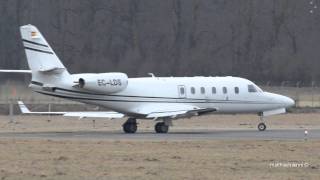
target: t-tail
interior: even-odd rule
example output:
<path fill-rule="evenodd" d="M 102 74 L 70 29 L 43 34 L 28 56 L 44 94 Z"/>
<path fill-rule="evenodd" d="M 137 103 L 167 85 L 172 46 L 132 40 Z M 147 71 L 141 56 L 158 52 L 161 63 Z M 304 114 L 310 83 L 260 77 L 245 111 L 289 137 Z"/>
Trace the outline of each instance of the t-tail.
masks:
<path fill-rule="evenodd" d="M 62 86 L 66 88 L 74 88 L 92 91 L 102 93 L 116 93 L 126 89 L 128 82 L 128 76 L 124 73 L 115 72 L 101 73 L 89 73 L 75 74 L 71 75 L 66 69 L 51 47 L 40 32 L 35 26 L 31 25 L 25 25 L 20 27 L 21 36 L 26 55 L 27 60 L 30 70 L 0 70 L 0 72 L 25 73 L 32 73 L 32 77 L 31 88 L 41 88 L 45 91 L 54 91 L 58 86 Z"/>
<path fill-rule="evenodd" d="M 27 59 L 29 67 L 32 73 L 32 81 L 43 82 L 50 82 L 53 80 L 51 75 L 55 74 L 54 75 L 60 79 L 70 75 L 63 64 L 62 64 L 60 60 L 40 32 L 35 26 L 31 25 L 25 25 L 20 27 L 21 36 Z"/>

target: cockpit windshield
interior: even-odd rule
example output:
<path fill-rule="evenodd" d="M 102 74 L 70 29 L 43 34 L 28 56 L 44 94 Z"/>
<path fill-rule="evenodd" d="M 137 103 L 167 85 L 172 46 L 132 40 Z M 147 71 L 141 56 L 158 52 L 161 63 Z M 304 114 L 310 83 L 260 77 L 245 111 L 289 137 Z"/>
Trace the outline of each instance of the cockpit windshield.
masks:
<path fill-rule="evenodd" d="M 263 92 L 260 88 L 253 84 L 249 84 L 248 87 L 248 92 L 251 93 Z"/>

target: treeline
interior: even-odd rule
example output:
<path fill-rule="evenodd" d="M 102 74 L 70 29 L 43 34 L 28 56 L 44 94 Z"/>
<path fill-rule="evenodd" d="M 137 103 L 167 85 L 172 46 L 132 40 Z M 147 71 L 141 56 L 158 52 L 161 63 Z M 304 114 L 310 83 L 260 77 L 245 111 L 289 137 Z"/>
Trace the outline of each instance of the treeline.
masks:
<path fill-rule="evenodd" d="M 303 82 L 320 81 L 320 63 L 318 59 L 320 54 L 320 25 L 319 12 L 316 6 L 319 1 L 283 0 L 154 0 L 0 0 L 0 68 L 11 68 L 26 69 L 27 65 L 19 33 L 19 25 L 32 24 L 39 28 L 60 58 L 72 73 L 87 72 L 100 72 L 119 71 L 128 73 L 131 77 L 146 76 L 151 71 L 158 76 L 193 76 L 197 75 L 212 76 L 230 75 L 245 77 L 258 82 L 281 82 L 286 81 Z M 3 73 L 0 77 L 7 78 Z"/>

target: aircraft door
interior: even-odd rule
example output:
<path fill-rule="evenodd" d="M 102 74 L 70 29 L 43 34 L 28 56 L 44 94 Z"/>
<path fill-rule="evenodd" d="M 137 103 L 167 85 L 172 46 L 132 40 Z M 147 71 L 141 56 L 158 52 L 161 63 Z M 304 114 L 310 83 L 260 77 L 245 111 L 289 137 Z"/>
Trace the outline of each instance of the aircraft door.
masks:
<path fill-rule="evenodd" d="M 184 85 L 179 85 L 178 88 L 178 92 L 179 98 L 186 98 L 186 89 Z"/>

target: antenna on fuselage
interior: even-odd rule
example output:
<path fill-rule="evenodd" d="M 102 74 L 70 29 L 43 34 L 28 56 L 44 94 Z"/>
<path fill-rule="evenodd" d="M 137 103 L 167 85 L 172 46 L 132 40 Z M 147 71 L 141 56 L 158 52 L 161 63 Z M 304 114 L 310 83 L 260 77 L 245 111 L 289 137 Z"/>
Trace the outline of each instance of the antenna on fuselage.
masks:
<path fill-rule="evenodd" d="M 154 73 L 149 73 L 147 74 L 154 78 L 155 77 Z"/>

